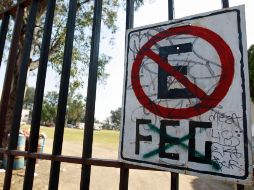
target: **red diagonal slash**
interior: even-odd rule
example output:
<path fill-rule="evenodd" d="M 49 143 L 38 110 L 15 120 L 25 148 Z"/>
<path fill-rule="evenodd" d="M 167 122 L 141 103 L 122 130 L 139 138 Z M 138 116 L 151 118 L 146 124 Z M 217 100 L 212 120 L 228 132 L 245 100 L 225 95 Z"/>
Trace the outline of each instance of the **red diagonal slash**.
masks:
<path fill-rule="evenodd" d="M 136 56 L 132 66 L 131 73 L 131 83 L 136 97 L 141 105 L 142 105 L 151 112 L 162 117 L 167 118 L 181 119 L 185 118 L 189 118 L 200 115 L 215 107 L 227 94 L 234 77 L 234 57 L 232 52 L 230 48 L 227 44 L 219 35 L 212 31 L 208 29 L 196 26 L 179 26 L 181 27 L 170 28 L 155 35 L 150 40 L 145 43 Z M 218 54 L 221 64 L 221 76 L 217 86 L 211 94 L 206 94 L 203 90 L 193 83 L 185 76 L 175 69 L 165 60 L 151 50 L 153 45 L 158 42 L 168 37 L 179 35 L 184 35 L 182 34 L 195 36 L 200 38 L 206 41 L 215 49 Z M 140 70 L 143 63 L 144 57 L 147 57 L 154 61 L 160 67 L 165 71 L 171 74 L 178 81 L 182 84 L 193 94 L 201 101 L 191 107 L 181 108 L 166 107 L 155 102 L 149 98 L 143 89 L 140 79 Z"/>
<path fill-rule="evenodd" d="M 200 88 L 196 85 L 191 82 L 188 78 L 178 71 L 174 69 L 174 68 L 158 55 L 151 50 L 149 48 L 144 54 L 153 60 L 157 63 L 159 67 L 160 67 L 165 71 L 169 73 L 171 75 L 176 78 L 176 80 L 182 84 L 193 94 L 194 94 L 201 100 L 207 97 L 207 94 Z"/>

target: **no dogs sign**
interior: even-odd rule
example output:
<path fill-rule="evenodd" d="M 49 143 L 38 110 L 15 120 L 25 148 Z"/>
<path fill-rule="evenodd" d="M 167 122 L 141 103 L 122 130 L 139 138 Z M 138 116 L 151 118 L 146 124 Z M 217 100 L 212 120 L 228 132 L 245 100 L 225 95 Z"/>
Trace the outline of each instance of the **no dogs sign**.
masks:
<path fill-rule="evenodd" d="M 122 161 L 139 165 L 181 173 L 212 176 L 216 178 L 243 183 L 251 182 L 252 170 L 250 116 L 250 106 L 248 80 L 248 71 L 244 11 L 244 6 L 234 8 L 221 10 L 159 24 L 137 28 L 128 31 L 126 38 L 127 42 L 126 53 L 125 78 L 121 135 L 121 141 L 119 157 Z"/>

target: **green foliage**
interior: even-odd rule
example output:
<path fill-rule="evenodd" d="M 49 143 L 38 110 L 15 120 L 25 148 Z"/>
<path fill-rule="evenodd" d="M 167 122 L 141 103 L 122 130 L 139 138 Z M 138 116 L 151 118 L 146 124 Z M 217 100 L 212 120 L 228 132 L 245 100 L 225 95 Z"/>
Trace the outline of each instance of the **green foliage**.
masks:
<path fill-rule="evenodd" d="M 44 124 L 47 124 L 54 123 L 56 118 L 57 111 L 58 93 L 54 91 L 49 91 L 44 98 L 42 109 L 42 113 L 41 120 Z"/>
<path fill-rule="evenodd" d="M 41 119 L 43 123 L 48 124 L 54 123 L 56 118 L 56 107 L 47 102 L 46 101 L 43 105 L 42 110 L 42 114 Z"/>
<path fill-rule="evenodd" d="M 23 105 L 24 109 L 29 109 L 31 110 L 32 108 L 32 104 L 33 106 L 34 100 L 35 88 L 33 87 L 27 87 L 26 91 Z"/>
<path fill-rule="evenodd" d="M 16 1 L 10 0 L 2 0 L 0 3 L 0 12 L 2 12 L 12 6 L 15 2 Z"/>
<path fill-rule="evenodd" d="M 93 19 L 94 1 L 87 2 L 80 0 L 78 3 L 78 10 L 76 14 L 75 34 L 73 48 L 70 86 L 72 86 L 78 89 L 84 85 L 85 77 L 80 77 L 86 75 L 90 59 L 91 40 Z M 64 48 L 66 33 L 66 29 L 69 1 L 63 0 L 57 0 L 57 5 L 55 11 L 54 22 L 52 32 L 51 42 L 49 56 L 49 65 L 60 75 L 61 73 L 63 60 Z M 112 34 L 116 33 L 116 28 L 117 12 L 120 5 L 118 0 L 103 0 L 102 27 L 102 38 L 107 36 L 107 40 L 111 41 Z M 48 0 L 42 0 L 37 15 L 37 20 L 32 48 L 32 57 L 31 68 L 35 70 L 38 66 L 38 63 L 41 46 L 41 41 L 44 30 L 46 4 Z M 98 77 L 99 81 L 105 81 L 108 75 L 105 71 L 105 65 L 109 63 L 110 57 L 102 53 L 99 58 L 99 66 Z M 5 10 L 18 1 L 15 0 L 5 0 L 0 2 L 0 11 Z M 28 13 L 28 9 L 26 9 L 24 23 L 26 23 L 26 17 Z"/>
<path fill-rule="evenodd" d="M 121 107 L 115 110 L 111 110 L 110 115 L 111 113 L 110 117 L 109 117 L 103 122 L 102 127 L 103 129 L 118 130 L 120 129 L 121 117 L 121 110 L 122 108 Z"/>
<path fill-rule="evenodd" d="M 115 129 L 119 130 L 120 126 L 121 118 L 121 108 L 116 109 L 118 110 L 113 110 L 109 113 L 111 113 L 110 119 L 112 124 L 113 129 Z"/>
<path fill-rule="evenodd" d="M 135 0 L 135 9 L 137 9 L 143 5 L 145 0 Z"/>
<path fill-rule="evenodd" d="M 77 88 L 83 87 L 84 83 L 85 77 L 80 77 L 86 75 L 88 66 L 90 61 L 89 57 L 90 57 L 91 40 L 93 16 L 94 2 L 92 1 L 85 3 L 81 3 L 82 1 L 78 5 L 78 10 L 76 16 L 76 18 L 74 44 L 72 56 L 71 81 L 70 86 Z M 60 74 L 61 72 L 63 59 L 65 38 L 66 30 L 66 26 L 68 10 L 68 1 L 62 0 L 58 0 L 55 15 L 53 28 L 52 41 L 50 48 L 50 55 L 49 60 L 51 64 L 52 68 Z M 118 0 L 104 0 L 102 18 L 102 36 L 109 36 L 115 33 L 117 28 L 116 25 L 117 13 L 119 5 Z M 98 77 L 100 81 L 104 81 L 108 75 L 105 71 L 105 65 L 109 63 L 110 57 L 102 53 L 99 58 L 99 66 Z M 39 50 L 39 46 L 35 50 L 34 57 L 37 57 Z M 40 23 L 43 23 L 43 19 L 40 19 Z"/>
<path fill-rule="evenodd" d="M 248 56 L 249 70 L 250 88 L 250 93 L 252 101 L 254 101 L 254 44 L 249 48 L 248 52 Z"/>
<path fill-rule="evenodd" d="M 85 104 L 84 97 L 80 94 L 74 95 L 73 93 L 69 93 L 68 99 L 67 112 L 67 116 L 68 123 L 76 124 L 76 122 L 80 122 L 84 118 L 85 110 Z M 54 91 L 50 91 L 45 95 L 42 110 L 42 122 L 46 124 L 54 123 L 56 119 L 57 112 L 58 98 L 58 92 Z"/>
<path fill-rule="evenodd" d="M 68 106 L 67 115 L 68 119 L 68 123 L 77 124 L 75 123 L 82 121 L 84 119 L 85 109 L 85 105 L 84 98 L 80 93 L 79 95 L 75 95 L 73 98 L 69 99 Z"/>
<path fill-rule="evenodd" d="M 111 130 L 112 128 L 111 123 L 110 125 L 110 120 L 111 119 L 107 118 L 106 119 L 102 124 L 102 129 Z"/>
<path fill-rule="evenodd" d="M 70 85 L 76 89 L 84 86 L 85 77 L 80 77 L 86 75 L 88 69 L 90 53 L 92 28 L 93 19 L 94 1 L 86 1 L 80 0 L 78 3 L 78 10 L 76 14 L 75 34 L 73 51 L 72 56 L 72 61 Z M 66 29 L 69 1 L 63 0 L 57 0 L 57 5 L 55 10 L 55 14 L 50 48 L 49 57 L 49 63 L 54 70 L 60 75 L 61 74 L 63 59 Z M 125 7 L 126 1 L 124 0 L 103 0 L 102 19 L 102 39 L 107 39 L 111 43 L 117 28 L 116 24 L 117 18 L 117 12 L 120 7 Z M 38 66 L 38 60 L 41 47 L 41 41 L 44 30 L 45 14 L 46 7 L 48 0 L 41 0 L 39 10 L 37 16 L 37 21 L 34 36 L 32 51 L 33 57 L 32 55 L 31 69 L 36 69 Z M 98 78 L 100 82 L 105 82 L 109 75 L 105 71 L 105 66 L 109 63 L 110 59 L 108 55 L 101 53 L 99 59 Z M 0 11 L 5 10 L 17 2 L 17 0 L 5 0 L 0 2 Z M 144 0 L 135 0 L 135 9 L 144 4 Z M 25 15 L 27 16 L 28 12 L 27 8 Z M 24 19 L 24 23 L 26 23 L 26 16 Z"/>

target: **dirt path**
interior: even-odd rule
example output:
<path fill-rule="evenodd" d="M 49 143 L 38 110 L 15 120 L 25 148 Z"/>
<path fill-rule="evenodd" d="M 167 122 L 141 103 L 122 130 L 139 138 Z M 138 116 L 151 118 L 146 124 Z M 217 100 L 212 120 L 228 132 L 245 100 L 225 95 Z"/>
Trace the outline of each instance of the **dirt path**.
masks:
<path fill-rule="evenodd" d="M 129 190 L 166 190 L 170 189 L 170 174 L 166 172 L 142 171 L 134 170 L 130 170 Z M 117 190 L 119 183 L 119 178 L 120 174 L 119 169 L 112 168 L 96 167 L 92 167 L 91 184 L 91 190 Z M 180 175 L 180 190 L 230 190 L 235 188 L 232 184 L 228 184 L 224 182 L 184 175 Z M 79 190 L 80 176 L 81 166 L 77 164 L 70 164 L 62 163 L 61 165 L 59 189 L 62 190 Z M 36 166 L 36 175 L 33 189 L 37 190 L 48 189 L 48 185 L 50 169 L 50 161 L 44 161 L 40 160 L 38 166 Z M 93 157 L 98 158 L 113 159 L 117 159 L 117 151 L 109 148 L 104 148 L 100 145 L 95 144 L 93 148 Z M 80 144 L 65 142 L 63 146 L 63 154 L 73 156 L 81 156 L 82 152 L 82 145 Z M 22 189 L 24 172 L 25 171 L 19 170 L 14 172 L 12 189 Z M 52 140 L 47 139 L 45 152 L 51 153 Z M 4 185 L 3 184 L 3 175 L 4 174 L 0 173 L 0 186 Z"/>

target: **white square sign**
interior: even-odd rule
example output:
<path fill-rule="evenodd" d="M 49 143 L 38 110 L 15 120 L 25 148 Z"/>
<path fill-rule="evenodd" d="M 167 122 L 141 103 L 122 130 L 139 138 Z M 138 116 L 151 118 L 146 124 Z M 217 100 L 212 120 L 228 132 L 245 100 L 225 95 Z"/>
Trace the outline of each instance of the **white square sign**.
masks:
<path fill-rule="evenodd" d="M 252 182 L 252 166 L 249 87 L 244 5 L 233 8 L 210 12 L 168 22 L 128 30 L 126 38 L 127 43 L 126 52 L 122 123 L 121 130 L 121 140 L 119 154 L 119 159 L 124 162 L 153 168 L 194 175 L 205 176 L 246 184 Z"/>

